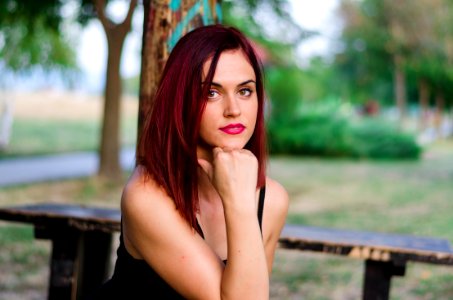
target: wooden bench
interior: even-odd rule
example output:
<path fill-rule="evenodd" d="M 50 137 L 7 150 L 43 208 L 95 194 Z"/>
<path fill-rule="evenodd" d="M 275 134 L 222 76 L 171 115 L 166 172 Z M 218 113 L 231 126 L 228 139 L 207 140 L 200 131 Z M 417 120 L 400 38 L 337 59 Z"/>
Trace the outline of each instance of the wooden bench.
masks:
<path fill-rule="evenodd" d="M 48 290 L 48 300 L 84 299 L 86 295 L 106 279 L 109 268 L 109 259 L 112 248 L 112 233 L 120 231 L 120 211 L 116 209 L 98 208 L 87 206 L 60 204 L 38 204 L 21 206 L 0 208 L 0 219 L 11 221 L 34 224 L 34 236 L 39 239 L 49 239 L 52 243 L 52 251 L 50 261 L 50 276 Z"/>
<path fill-rule="evenodd" d="M 48 299 L 81 299 L 91 290 L 105 280 L 108 272 L 112 241 L 112 234 L 120 230 L 120 210 L 85 206 L 61 204 L 37 204 L 33 205 L 0 208 L 0 219 L 33 224 L 36 238 L 50 239 L 52 243 Z M 279 245 L 281 248 L 305 251 L 312 251 L 365 260 L 365 267 L 362 298 L 367 300 L 380 299 L 389 299 L 391 280 L 392 276 L 404 276 L 407 262 L 419 262 L 435 264 L 453 265 L 453 250 L 447 240 L 431 238 L 370 232 L 354 231 L 292 225 L 286 225 L 281 236 Z"/>

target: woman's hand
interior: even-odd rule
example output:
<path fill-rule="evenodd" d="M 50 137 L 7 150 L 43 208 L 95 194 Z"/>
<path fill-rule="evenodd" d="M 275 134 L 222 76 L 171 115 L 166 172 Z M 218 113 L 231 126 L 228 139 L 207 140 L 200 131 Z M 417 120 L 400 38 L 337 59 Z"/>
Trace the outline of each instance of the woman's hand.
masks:
<path fill-rule="evenodd" d="M 199 159 L 198 161 L 203 170 L 206 172 L 212 184 L 219 194 L 223 202 L 224 206 L 239 205 L 244 208 L 256 209 L 255 201 L 244 201 L 244 199 L 255 199 L 258 171 L 258 162 L 255 156 L 248 150 L 244 149 L 232 150 L 217 147 L 213 149 L 213 159 L 212 166 L 207 160 Z M 246 204 L 250 204 L 248 207 Z"/>

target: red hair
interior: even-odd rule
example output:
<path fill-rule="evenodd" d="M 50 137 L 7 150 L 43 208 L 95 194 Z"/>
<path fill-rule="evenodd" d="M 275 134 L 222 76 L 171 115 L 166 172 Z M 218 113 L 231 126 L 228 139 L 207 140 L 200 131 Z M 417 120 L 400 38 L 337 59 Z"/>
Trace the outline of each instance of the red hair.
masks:
<path fill-rule="evenodd" d="M 196 214 L 198 207 L 198 164 L 196 151 L 199 140 L 199 131 L 201 119 L 205 106 L 210 84 L 202 84 L 203 66 L 208 59 L 212 58 L 212 62 L 208 73 L 204 81 L 208 83 L 212 82 L 218 60 L 222 52 L 240 49 L 244 54 L 253 68 L 256 76 L 256 87 L 258 102 L 258 113 L 254 133 L 244 148 L 255 154 L 259 164 L 257 188 L 265 185 L 267 152 L 265 137 L 264 114 L 264 94 L 262 66 L 251 44 L 243 34 L 236 29 L 219 25 L 211 25 L 198 28 L 188 33 L 180 39 L 172 51 L 164 68 L 160 82 L 155 95 L 152 112 L 147 114 L 144 123 L 142 134 L 138 142 L 137 162 L 145 168 L 147 172 L 167 193 L 173 200 L 179 212 L 193 228 L 197 228 L 196 223 Z"/>

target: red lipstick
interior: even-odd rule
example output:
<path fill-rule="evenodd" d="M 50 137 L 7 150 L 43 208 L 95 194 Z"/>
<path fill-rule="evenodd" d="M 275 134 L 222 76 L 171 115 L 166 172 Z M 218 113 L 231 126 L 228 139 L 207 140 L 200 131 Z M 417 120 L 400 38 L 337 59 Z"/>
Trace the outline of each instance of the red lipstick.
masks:
<path fill-rule="evenodd" d="M 237 123 L 239 124 L 230 124 L 224 127 L 220 128 L 220 130 L 228 134 L 233 135 L 239 134 L 243 132 L 245 130 L 245 126 L 243 124 Z"/>

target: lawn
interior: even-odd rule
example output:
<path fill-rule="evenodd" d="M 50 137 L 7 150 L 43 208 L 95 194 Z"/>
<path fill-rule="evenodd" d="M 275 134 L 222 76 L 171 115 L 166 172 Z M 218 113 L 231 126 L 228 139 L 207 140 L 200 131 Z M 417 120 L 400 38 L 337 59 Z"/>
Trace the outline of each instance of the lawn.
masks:
<path fill-rule="evenodd" d="M 428 148 L 422 160 L 409 162 L 381 161 L 383 162 L 289 158 L 273 158 L 271 162 L 271 174 L 286 186 L 291 196 L 291 201 L 288 222 L 293 223 L 318 226 L 431 236 L 445 238 L 453 242 L 453 142 L 442 142 Z M 272 297 L 278 299 L 360 299 L 363 265 L 360 261 L 317 254 L 301 253 L 280 250 L 277 254 L 272 283 Z M 420 264 L 409 264 L 405 277 L 396 277 L 392 282 L 391 299 L 453 299 L 453 268 L 449 267 Z"/>
<path fill-rule="evenodd" d="M 10 144 L 6 151 L 0 152 L 0 159 L 11 157 L 78 151 L 93 151 L 98 150 L 101 130 L 102 102 L 101 96 L 59 92 L 45 91 L 37 93 L 21 93 L 16 96 L 14 107 L 14 116 Z M 125 96 L 122 102 L 122 113 L 120 123 L 120 139 L 123 146 L 129 146 L 134 145 L 136 140 L 137 124 L 138 100 L 130 96 Z"/>
<path fill-rule="evenodd" d="M 410 162 L 331 160 L 307 158 L 273 157 L 270 162 L 270 175 L 282 183 L 289 190 L 291 201 L 288 222 L 320 226 L 435 236 L 449 239 L 453 243 L 453 203 L 452 199 L 453 193 L 453 142 L 443 142 L 429 148 L 422 160 Z M 277 250 L 271 286 L 271 299 L 360 299 L 363 269 L 362 261 L 325 255 Z M 48 242 L 34 240 L 31 227 L 5 223 L 0 224 L 0 263 L 5 271 L 0 273 L 0 299 L 41 299 L 45 296 L 48 271 L 48 261 L 50 246 Z M 36 202 L 50 202 L 90 203 L 94 205 L 118 206 L 122 186 L 92 178 L 7 188 L 0 191 L 0 205 Z M 453 299 L 453 268 L 409 263 L 405 277 L 396 277 L 392 282 L 392 299 Z"/>

